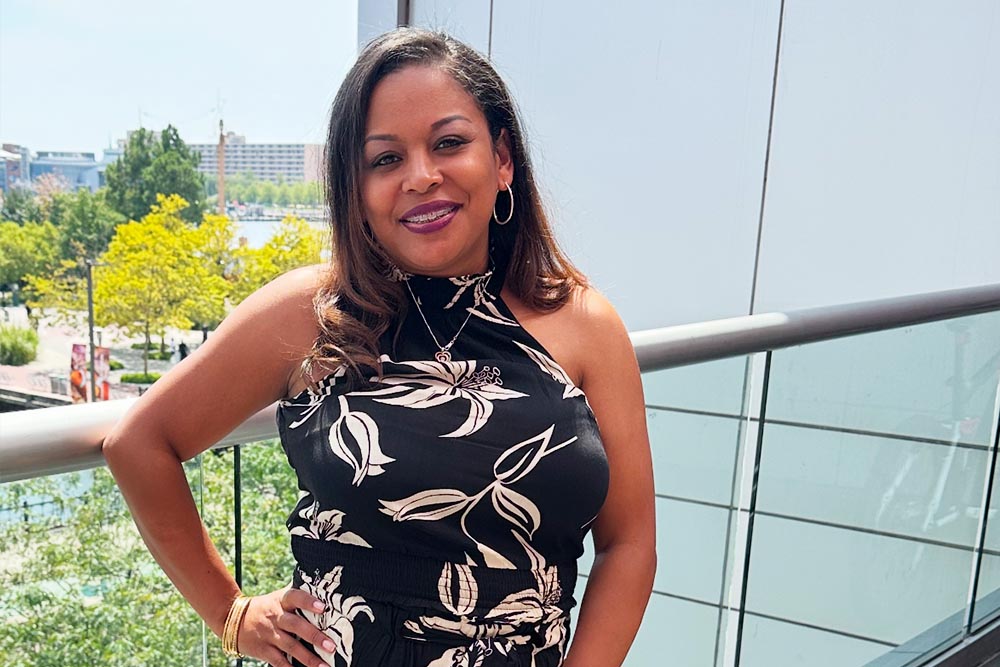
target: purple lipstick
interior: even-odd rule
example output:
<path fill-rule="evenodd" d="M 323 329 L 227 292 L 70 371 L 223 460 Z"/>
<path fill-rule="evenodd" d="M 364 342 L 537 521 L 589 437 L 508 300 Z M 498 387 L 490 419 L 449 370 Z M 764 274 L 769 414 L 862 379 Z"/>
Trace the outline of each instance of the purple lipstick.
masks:
<path fill-rule="evenodd" d="M 423 234 L 430 233 L 440 230 L 449 224 L 460 207 L 457 203 L 445 200 L 437 200 L 420 205 L 409 210 L 401 217 L 400 222 L 410 231 Z"/>

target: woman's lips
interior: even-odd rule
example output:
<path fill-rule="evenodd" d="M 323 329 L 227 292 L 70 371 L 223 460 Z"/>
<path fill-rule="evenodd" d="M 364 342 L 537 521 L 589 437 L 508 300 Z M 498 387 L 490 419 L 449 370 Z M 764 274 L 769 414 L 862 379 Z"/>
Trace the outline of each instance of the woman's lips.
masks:
<path fill-rule="evenodd" d="M 410 210 L 399 221 L 410 231 L 423 234 L 437 231 L 448 225 L 461 206 L 452 202 L 437 201 L 421 205 Z"/>

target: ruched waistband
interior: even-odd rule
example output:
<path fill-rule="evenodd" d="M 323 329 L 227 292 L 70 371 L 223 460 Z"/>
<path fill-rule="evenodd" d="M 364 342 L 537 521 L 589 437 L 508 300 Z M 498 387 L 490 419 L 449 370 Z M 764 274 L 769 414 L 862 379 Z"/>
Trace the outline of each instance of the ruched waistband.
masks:
<path fill-rule="evenodd" d="M 525 610 L 540 607 L 549 609 L 558 608 L 567 613 L 576 604 L 573 595 L 577 572 L 575 562 L 549 565 L 540 570 L 492 568 L 445 561 L 416 555 L 379 550 L 336 542 L 292 536 L 291 540 L 292 550 L 300 571 L 309 576 L 327 573 L 337 566 L 341 566 L 340 587 L 346 594 L 363 595 L 369 598 L 406 606 L 447 612 L 456 616 L 504 616 L 523 614 Z"/>

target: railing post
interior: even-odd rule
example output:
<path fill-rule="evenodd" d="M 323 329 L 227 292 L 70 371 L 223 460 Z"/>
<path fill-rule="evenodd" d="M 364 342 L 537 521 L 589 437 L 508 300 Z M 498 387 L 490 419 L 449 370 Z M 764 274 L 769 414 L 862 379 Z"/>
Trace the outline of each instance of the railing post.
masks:
<path fill-rule="evenodd" d="M 992 499 L 992 491 L 996 470 L 998 451 L 1000 447 L 1000 381 L 999 379 L 995 397 L 991 435 L 990 457 L 984 478 L 984 488 L 981 501 L 976 541 L 974 549 L 974 562 L 971 574 L 964 626 L 964 633 L 966 637 L 972 634 L 975 620 L 975 610 L 978 593 L 979 579 L 982 566 L 983 554 L 988 528 L 988 516 Z"/>

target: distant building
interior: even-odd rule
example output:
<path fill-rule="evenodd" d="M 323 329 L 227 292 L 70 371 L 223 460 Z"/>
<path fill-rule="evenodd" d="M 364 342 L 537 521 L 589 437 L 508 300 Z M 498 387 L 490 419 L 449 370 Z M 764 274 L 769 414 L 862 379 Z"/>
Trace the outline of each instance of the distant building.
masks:
<path fill-rule="evenodd" d="M 229 132 L 225 139 L 225 172 L 227 176 L 249 173 L 259 180 L 295 182 L 320 180 L 322 145 L 295 143 L 247 143 L 244 136 Z M 189 144 L 190 148 L 201 156 L 198 171 L 211 179 L 217 178 L 217 143 L 205 144 Z"/>
<path fill-rule="evenodd" d="M 33 153 L 26 147 L 15 144 L 5 143 L 0 150 L 0 189 L 6 192 L 14 188 L 32 188 L 33 183 L 38 177 L 48 174 L 54 174 L 65 180 L 69 191 L 73 191 L 86 188 L 94 192 L 105 184 L 105 170 L 108 164 L 115 161 L 122 152 L 111 149 L 106 150 L 101 160 L 97 159 L 95 153 L 70 151 L 41 151 Z"/>
<path fill-rule="evenodd" d="M 86 152 L 39 151 L 29 161 L 29 174 L 32 181 L 45 174 L 55 174 L 66 180 L 71 192 L 85 187 L 94 192 L 104 184 L 104 163 L 97 160 L 94 153 Z"/>
<path fill-rule="evenodd" d="M 29 153 L 27 149 L 15 144 L 4 143 L 0 149 L 0 189 L 7 193 L 12 188 L 29 185 Z"/>

